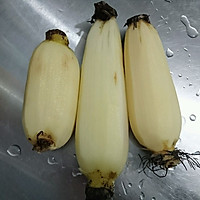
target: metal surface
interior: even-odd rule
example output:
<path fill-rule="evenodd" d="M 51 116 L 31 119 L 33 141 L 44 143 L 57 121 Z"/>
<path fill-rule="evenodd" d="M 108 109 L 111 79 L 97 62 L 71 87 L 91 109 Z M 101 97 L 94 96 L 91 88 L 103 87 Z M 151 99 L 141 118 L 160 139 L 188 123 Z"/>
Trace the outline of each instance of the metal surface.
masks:
<path fill-rule="evenodd" d="M 87 21 L 92 16 L 94 9 L 92 0 L 59 0 L 55 1 L 33 0 L 0 0 L 0 99 L 0 200 L 31 200 L 42 199 L 77 200 L 84 199 L 84 191 L 87 180 L 79 172 L 75 154 L 74 135 L 63 148 L 55 151 L 39 154 L 31 150 L 31 146 L 24 135 L 21 123 L 21 115 L 24 89 L 29 60 L 34 49 L 44 38 L 44 34 L 48 29 L 58 28 L 66 32 L 69 38 L 70 46 L 75 52 L 81 63 L 86 37 L 91 25 Z M 108 1 L 118 12 L 118 23 L 123 37 L 126 30 L 123 26 L 127 18 L 140 13 L 146 13 L 150 14 L 151 21 L 160 34 L 165 50 L 170 49 L 174 53 L 168 59 L 169 65 L 177 92 L 181 108 L 183 122 L 181 138 L 177 145 L 189 152 L 194 152 L 200 149 L 200 97 L 198 92 L 200 88 L 200 36 L 193 38 L 187 35 L 188 29 L 181 20 L 182 14 L 187 17 L 192 27 L 200 31 L 200 1 L 174 0 L 170 1 L 158 0 L 135 0 L 113 1 Z M 166 178 L 158 178 L 150 173 L 151 178 L 147 177 L 144 173 L 140 173 L 138 153 L 141 153 L 141 148 L 130 133 L 130 146 L 129 155 L 126 167 L 116 182 L 115 194 L 114 199 L 141 199 L 148 200 L 152 199 L 161 200 L 200 200 L 200 169 L 194 170 L 188 167 L 187 172 L 181 164 L 175 170 L 171 170 Z M 197 116 L 192 118 L 191 114 Z"/>

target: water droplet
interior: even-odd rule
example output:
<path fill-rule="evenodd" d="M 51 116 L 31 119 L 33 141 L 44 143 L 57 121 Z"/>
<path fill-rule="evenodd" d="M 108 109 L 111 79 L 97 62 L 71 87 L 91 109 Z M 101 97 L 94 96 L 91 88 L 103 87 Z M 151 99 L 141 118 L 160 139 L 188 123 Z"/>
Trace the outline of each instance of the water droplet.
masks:
<path fill-rule="evenodd" d="M 168 24 L 168 21 L 166 21 L 168 18 L 167 16 L 165 19 L 165 17 L 161 15 L 160 18 L 165 21 L 165 25 L 166 24 Z"/>
<path fill-rule="evenodd" d="M 168 30 L 171 31 L 171 27 L 168 27 Z"/>
<path fill-rule="evenodd" d="M 200 155 L 200 151 L 197 151 L 193 154 Z"/>
<path fill-rule="evenodd" d="M 139 186 L 138 184 L 139 189 L 142 189 L 144 184 L 144 179 L 143 179 L 139 181 Z"/>
<path fill-rule="evenodd" d="M 189 118 L 190 118 L 191 121 L 195 121 L 196 119 L 196 115 L 192 114 L 191 114 Z"/>
<path fill-rule="evenodd" d="M 76 158 L 76 154 L 73 154 L 73 157 Z"/>
<path fill-rule="evenodd" d="M 173 167 L 167 169 L 170 171 L 174 171 L 175 168 Z"/>
<path fill-rule="evenodd" d="M 189 80 L 189 77 L 186 77 L 187 80 Z"/>
<path fill-rule="evenodd" d="M 142 191 L 139 198 L 141 199 L 139 200 L 144 200 L 145 196 L 145 195 Z"/>
<path fill-rule="evenodd" d="M 153 196 L 151 200 L 156 200 L 155 196 L 154 198 Z"/>
<path fill-rule="evenodd" d="M 128 158 L 133 158 L 133 154 L 130 152 L 128 152 Z"/>
<path fill-rule="evenodd" d="M 182 116 L 182 125 L 183 127 L 186 123 L 186 120 L 184 116 Z"/>
<path fill-rule="evenodd" d="M 200 96 L 200 89 L 199 89 L 196 94 L 196 96 Z"/>
<path fill-rule="evenodd" d="M 187 53 L 188 49 L 187 48 L 183 48 L 185 52 L 186 51 Z"/>
<path fill-rule="evenodd" d="M 77 169 L 73 169 L 72 174 L 73 177 L 81 176 L 83 174 Z"/>
<path fill-rule="evenodd" d="M 182 87 L 185 89 L 185 86 Z"/>
<path fill-rule="evenodd" d="M 154 2 L 153 1 L 149 2 L 153 5 L 154 5 Z"/>
<path fill-rule="evenodd" d="M 14 157 L 15 156 L 19 156 L 21 153 L 21 148 L 17 145 L 13 144 L 15 145 L 11 145 L 7 150 L 7 152 L 9 155 Z"/>
<path fill-rule="evenodd" d="M 49 156 L 47 160 L 48 164 L 53 165 L 58 164 L 58 162 L 56 160 L 54 156 Z"/>
<path fill-rule="evenodd" d="M 178 74 L 178 77 L 182 77 L 182 74 Z"/>
<path fill-rule="evenodd" d="M 128 186 L 130 189 L 132 187 L 132 183 L 129 183 Z"/>
<path fill-rule="evenodd" d="M 178 145 L 182 143 L 182 139 L 180 137 L 177 142 L 177 146 L 180 146 Z"/>
<path fill-rule="evenodd" d="M 173 1 L 171 0 L 165 0 L 166 2 L 171 3 Z"/>
<path fill-rule="evenodd" d="M 154 10 L 158 11 L 158 8 L 157 8 Z"/>
<path fill-rule="evenodd" d="M 189 86 L 192 86 L 194 84 L 190 83 L 189 82 Z"/>
<path fill-rule="evenodd" d="M 196 38 L 198 35 L 199 34 L 197 30 L 195 30 L 197 29 L 191 26 L 189 21 L 187 17 L 188 16 L 182 15 L 181 18 L 181 22 L 185 25 L 186 29 L 187 35 L 192 38 Z"/>
<path fill-rule="evenodd" d="M 170 74 L 173 75 L 173 72 L 170 71 Z"/>
<path fill-rule="evenodd" d="M 188 54 L 188 57 L 191 57 L 191 54 Z"/>
<path fill-rule="evenodd" d="M 169 48 L 167 48 L 166 53 L 167 58 L 168 57 L 172 57 L 174 54 L 174 52 Z"/>
<path fill-rule="evenodd" d="M 161 14 L 160 18 L 164 20 L 165 19 Z"/>
<path fill-rule="evenodd" d="M 127 191 L 125 187 L 124 182 L 121 181 L 121 185 L 125 196 L 126 194 L 127 196 Z"/>
<path fill-rule="evenodd" d="M 58 9 L 59 12 L 63 12 L 64 10 L 60 8 L 61 9 Z"/>

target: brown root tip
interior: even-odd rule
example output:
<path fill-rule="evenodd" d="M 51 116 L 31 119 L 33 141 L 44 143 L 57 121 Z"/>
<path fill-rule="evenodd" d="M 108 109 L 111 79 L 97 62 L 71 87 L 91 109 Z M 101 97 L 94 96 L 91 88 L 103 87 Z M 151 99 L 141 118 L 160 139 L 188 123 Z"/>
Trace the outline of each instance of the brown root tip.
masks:
<path fill-rule="evenodd" d="M 51 40 L 52 39 L 52 35 L 56 34 L 66 37 L 66 34 L 62 31 L 58 29 L 51 29 L 53 30 L 48 30 L 46 33 L 46 40 Z"/>
<path fill-rule="evenodd" d="M 137 29 L 137 23 L 141 20 L 146 21 L 144 22 L 150 23 L 149 15 L 145 14 L 140 14 L 135 16 L 134 16 L 128 19 L 127 20 L 124 26 L 127 26 L 125 25 L 130 26 L 132 23 L 135 29 L 136 27 Z"/>
<path fill-rule="evenodd" d="M 103 21 L 107 21 L 111 18 L 114 17 L 116 18 L 118 14 L 117 15 L 117 11 L 108 4 L 103 1 L 101 1 L 97 3 L 94 3 L 95 10 L 94 14 L 89 22 L 92 23 L 93 23 L 98 19 Z"/>
<path fill-rule="evenodd" d="M 55 143 L 52 138 L 51 135 L 49 135 L 45 133 L 42 131 L 40 131 L 37 135 L 37 139 L 36 144 L 33 145 L 33 150 L 37 151 L 38 152 L 43 152 L 48 150 L 53 146 L 55 146 Z"/>
<path fill-rule="evenodd" d="M 66 34 L 62 31 L 58 29 L 53 29 L 46 32 L 46 40 L 53 41 L 60 43 L 67 46 L 69 45 L 69 42 Z"/>
<path fill-rule="evenodd" d="M 114 193 L 112 193 L 114 192 L 106 188 L 95 188 L 88 186 L 87 185 L 85 192 L 86 196 L 86 200 L 111 200 L 113 196 Z"/>
<path fill-rule="evenodd" d="M 51 40 L 52 39 L 52 35 L 56 34 L 66 37 L 66 34 L 62 31 L 58 29 L 51 29 L 53 30 L 48 30 L 46 33 L 46 40 Z"/>

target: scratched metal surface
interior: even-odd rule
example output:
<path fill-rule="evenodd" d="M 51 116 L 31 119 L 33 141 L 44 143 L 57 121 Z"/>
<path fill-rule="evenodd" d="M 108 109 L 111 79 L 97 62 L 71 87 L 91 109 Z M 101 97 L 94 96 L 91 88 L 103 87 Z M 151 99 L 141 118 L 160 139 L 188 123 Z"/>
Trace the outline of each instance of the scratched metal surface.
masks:
<path fill-rule="evenodd" d="M 0 200 L 29 200 L 42 199 L 77 200 L 84 199 L 84 189 L 87 181 L 79 172 L 75 154 L 74 137 L 62 148 L 56 151 L 39 154 L 31 150 L 31 146 L 24 135 L 21 123 L 21 115 L 24 89 L 29 60 L 34 49 L 44 38 L 45 31 L 54 28 L 58 28 L 66 32 L 69 38 L 70 46 L 75 52 L 81 63 L 85 41 L 90 25 L 86 21 L 92 16 L 94 9 L 92 0 L 59 0 L 55 1 L 35 0 L 12 0 L 6 1 L 0 0 Z M 140 13 L 146 13 L 150 14 L 152 24 L 157 28 L 166 51 L 168 47 L 173 52 L 173 56 L 167 58 L 179 99 L 183 120 L 181 138 L 177 145 L 190 153 L 200 149 L 200 55 L 200 35 L 192 39 L 187 33 L 188 29 L 181 20 L 182 14 L 188 18 L 190 25 L 200 31 L 200 0 L 174 0 L 170 1 L 158 0 L 135 0 L 113 1 L 108 1 L 118 12 L 118 22 L 123 38 L 125 29 L 123 26 L 127 18 Z M 128 160 L 123 172 L 116 182 L 114 199 L 130 200 L 134 199 L 157 200 L 200 200 L 200 169 L 193 170 L 189 168 L 187 172 L 181 164 L 174 170 L 170 171 L 167 177 L 161 179 L 149 173 L 150 178 L 140 172 L 138 153 L 141 153 L 141 148 L 130 132 L 130 147 Z M 14 156 L 9 155 L 9 150 Z M 192 118 L 191 114 L 197 116 Z"/>

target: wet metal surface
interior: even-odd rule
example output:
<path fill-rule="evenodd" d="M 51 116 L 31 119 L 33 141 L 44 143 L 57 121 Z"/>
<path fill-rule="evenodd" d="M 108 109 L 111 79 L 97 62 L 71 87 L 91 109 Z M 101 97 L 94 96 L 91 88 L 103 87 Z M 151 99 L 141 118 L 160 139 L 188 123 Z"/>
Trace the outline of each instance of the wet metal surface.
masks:
<path fill-rule="evenodd" d="M 74 147 L 74 135 L 63 148 L 55 151 L 39 154 L 33 151 L 31 145 L 26 139 L 23 132 L 21 121 L 21 115 L 24 89 L 29 60 L 34 49 L 44 38 L 44 34 L 48 29 L 58 28 L 66 32 L 69 38 L 70 46 L 74 51 L 81 63 L 85 42 L 90 25 L 87 21 L 93 14 L 94 9 L 92 0 L 60 0 L 56 1 L 32 0 L 12 0 L 6 1 L 0 0 L 0 124 L 0 200 L 30 200 L 41 199 L 77 200 L 84 199 L 84 191 L 86 183 L 85 177 L 79 172 Z M 200 149 L 200 36 L 198 32 L 200 28 L 200 1 L 174 0 L 135 0 L 113 1 L 106 1 L 118 11 L 118 23 L 123 37 L 126 30 L 123 26 L 127 18 L 137 14 L 144 13 L 150 14 L 150 20 L 159 33 L 166 53 L 171 55 L 166 55 L 179 100 L 182 114 L 182 130 L 180 139 L 177 146 L 189 152 L 194 152 Z M 170 171 L 167 177 L 160 179 L 149 172 L 150 178 L 141 172 L 139 166 L 140 160 L 137 154 L 143 152 L 130 132 L 130 147 L 128 160 L 123 172 L 116 182 L 114 199 L 131 200 L 135 199 L 154 200 L 200 200 L 200 169 L 194 170 L 188 167 L 187 172 L 182 165 Z"/>

